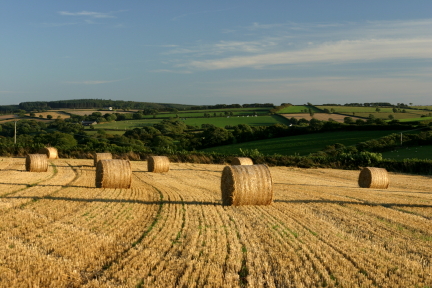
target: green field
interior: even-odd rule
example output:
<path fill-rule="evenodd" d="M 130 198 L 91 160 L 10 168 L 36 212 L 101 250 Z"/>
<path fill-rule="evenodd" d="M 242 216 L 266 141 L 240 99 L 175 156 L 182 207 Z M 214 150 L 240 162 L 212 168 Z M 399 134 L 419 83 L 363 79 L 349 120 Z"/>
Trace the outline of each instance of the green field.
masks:
<path fill-rule="evenodd" d="M 411 106 L 412 108 L 423 109 L 432 110 L 432 106 Z"/>
<path fill-rule="evenodd" d="M 432 117 L 421 117 L 419 118 L 413 118 L 405 119 L 401 119 L 400 122 L 404 122 L 419 121 L 432 121 Z"/>
<path fill-rule="evenodd" d="M 289 124 L 285 118 L 277 116 L 268 116 L 246 117 L 247 116 L 242 117 L 232 116 L 228 118 L 227 117 L 195 118 L 187 118 L 184 122 L 188 125 L 201 127 L 201 124 L 212 124 L 218 127 L 224 127 L 227 125 L 235 126 L 233 125 L 246 124 L 252 126 L 269 126 L 275 124 Z"/>
<path fill-rule="evenodd" d="M 204 149 L 202 151 L 211 152 L 211 151 L 228 154 L 238 154 L 240 148 L 245 149 L 257 149 L 262 153 L 268 155 L 278 154 L 285 155 L 305 155 L 322 150 L 325 146 L 340 143 L 349 146 L 361 142 L 385 136 L 393 133 L 397 133 L 400 131 L 340 131 L 338 132 L 333 132 L 310 134 L 303 135 L 269 139 L 222 146 Z"/>
<path fill-rule="evenodd" d="M 432 145 L 428 145 L 426 146 L 401 147 L 395 150 L 396 151 L 391 151 L 382 153 L 383 157 L 391 159 L 400 160 L 408 158 L 427 159 L 432 160 Z"/>
<path fill-rule="evenodd" d="M 185 124 L 193 126 L 198 126 L 200 129 L 202 124 L 212 124 L 218 127 L 225 127 L 226 125 L 230 125 L 247 124 L 251 126 L 269 126 L 275 124 L 289 124 L 285 118 L 276 115 L 274 116 L 259 116 L 255 117 L 251 116 L 250 117 L 242 116 L 236 117 L 238 116 L 222 117 L 198 118 L 186 118 L 186 120 L 180 120 L 186 123 Z M 159 123 L 163 119 L 143 119 L 139 120 L 131 120 L 111 122 L 94 125 L 94 129 L 116 129 L 125 130 L 147 126 L 151 126 L 156 123 Z M 85 131 L 91 131 L 88 126 Z"/>
<path fill-rule="evenodd" d="M 322 112 L 314 107 L 312 107 L 304 105 L 295 105 L 293 106 L 285 107 L 277 112 L 278 114 L 282 114 L 299 113 L 305 113 L 301 110 L 308 110 L 309 112 L 309 108 L 311 108 L 313 112 L 317 113 Z M 307 113 L 309 113 L 308 111 Z"/>
<path fill-rule="evenodd" d="M 159 119 L 143 119 L 139 120 L 131 120 L 119 121 L 103 123 L 95 125 L 94 126 L 95 129 L 120 129 L 124 130 L 136 128 L 138 127 L 151 126 L 156 123 L 158 123 L 163 120 Z M 88 129 L 90 128 L 86 128 L 86 130 Z"/>

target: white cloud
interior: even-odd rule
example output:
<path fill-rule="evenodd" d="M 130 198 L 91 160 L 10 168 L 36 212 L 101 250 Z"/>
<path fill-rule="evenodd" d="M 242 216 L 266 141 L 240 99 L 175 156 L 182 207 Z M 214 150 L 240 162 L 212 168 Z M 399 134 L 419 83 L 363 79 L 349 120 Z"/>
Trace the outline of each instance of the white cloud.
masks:
<path fill-rule="evenodd" d="M 72 84 L 76 84 L 93 85 L 104 84 L 108 83 L 117 82 L 121 80 L 113 80 L 109 81 L 103 80 L 87 80 L 85 81 L 66 81 L 63 83 Z"/>
<path fill-rule="evenodd" d="M 189 74 L 193 73 L 191 71 L 183 70 L 182 71 L 180 70 L 161 69 L 156 69 L 158 70 L 152 70 L 149 72 L 162 73 L 168 73 L 185 74 Z"/>
<path fill-rule="evenodd" d="M 219 59 L 199 61 L 195 60 L 188 63 L 178 65 L 203 70 L 207 70 L 228 69 L 246 67 L 257 68 L 273 65 L 309 63 L 324 62 L 341 63 L 367 61 L 377 61 L 391 59 L 432 59 L 432 39 L 424 38 L 416 39 L 377 39 L 363 40 L 328 42 L 298 50 L 262 54 L 250 56 L 236 56 Z"/>
<path fill-rule="evenodd" d="M 211 10 L 200 11 L 196 12 L 183 14 L 175 17 L 171 19 L 171 21 L 175 21 L 181 18 L 203 14 L 219 12 L 222 12 L 234 9 L 235 8 L 226 8 L 228 9 Z"/>
<path fill-rule="evenodd" d="M 295 65 L 305 63 L 349 63 L 366 61 L 371 62 L 393 59 L 432 59 L 432 19 L 408 21 L 380 21 L 356 23 L 352 22 L 340 23 L 287 23 L 265 24 L 255 23 L 251 26 L 243 28 L 243 35 L 236 31 L 238 41 L 228 40 L 220 40 L 214 43 L 203 43 L 199 40 L 196 45 L 177 47 L 162 54 L 169 55 L 181 55 L 183 59 L 178 56 L 176 67 L 187 67 L 188 69 L 207 70 L 230 69 L 246 67 L 259 69 L 285 65 Z M 254 34 L 246 32 L 254 29 Z"/>
<path fill-rule="evenodd" d="M 162 53 L 167 55 L 176 54 L 194 54 L 201 57 L 207 55 L 219 55 L 229 53 L 248 53 L 248 54 L 268 51 L 270 49 L 277 46 L 279 39 L 272 38 L 268 38 L 257 41 L 228 41 L 222 40 L 217 43 L 213 44 L 202 44 L 202 45 L 185 48 L 186 47 L 179 47 L 175 49 Z"/>
<path fill-rule="evenodd" d="M 94 12 L 88 11 L 76 12 L 60 11 L 58 12 L 60 15 L 69 16 L 83 16 L 95 18 L 116 18 L 118 17 L 112 15 L 111 16 L 112 12 L 105 13 L 101 12 Z"/>

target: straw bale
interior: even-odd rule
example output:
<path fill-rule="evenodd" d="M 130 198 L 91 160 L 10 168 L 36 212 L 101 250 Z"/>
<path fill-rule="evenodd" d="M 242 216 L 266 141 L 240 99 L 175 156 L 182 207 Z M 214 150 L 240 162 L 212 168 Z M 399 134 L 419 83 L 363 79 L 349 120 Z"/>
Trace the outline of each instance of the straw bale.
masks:
<path fill-rule="evenodd" d="M 96 172 L 96 188 L 131 188 L 132 172 L 131 166 L 129 160 L 113 159 L 108 159 L 104 160 L 97 161 Z"/>
<path fill-rule="evenodd" d="M 383 168 L 370 167 L 366 167 L 364 168 L 363 168 L 359 175 L 358 184 L 360 187 L 364 188 L 368 188 L 387 189 L 389 185 L 389 180 L 387 170 Z"/>
<path fill-rule="evenodd" d="M 226 166 L 223 170 L 221 180 L 222 202 L 223 205 L 232 205 L 236 206 L 245 205 L 270 205 L 273 200 L 273 183 L 270 171 L 267 165 L 235 165 L 231 166 Z"/>
<path fill-rule="evenodd" d="M 231 165 L 254 165 L 253 160 L 251 158 L 245 157 L 234 157 L 233 159 L 232 157 Z"/>
<path fill-rule="evenodd" d="M 168 172 L 170 168 L 170 162 L 168 157 L 164 156 L 149 156 L 147 160 L 148 164 L 148 171 L 150 172 L 159 173 Z"/>
<path fill-rule="evenodd" d="M 112 153 L 95 153 L 93 154 L 94 162 L 94 166 L 96 167 L 98 161 L 103 160 L 104 160 L 112 159 Z"/>
<path fill-rule="evenodd" d="M 58 159 L 58 152 L 56 148 L 54 147 L 46 147 L 41 149 L 40 149 L 39 153 L 42 154 L 46 154 L 49 160 L 50 159 Z"/>
<path fill-rule="evenodd" d="M 47 172 L 48 168 L 48 162 L 47 155 L 45 154 L 28 154 L 26 158 L 26 171 L 33 172 Z"/>

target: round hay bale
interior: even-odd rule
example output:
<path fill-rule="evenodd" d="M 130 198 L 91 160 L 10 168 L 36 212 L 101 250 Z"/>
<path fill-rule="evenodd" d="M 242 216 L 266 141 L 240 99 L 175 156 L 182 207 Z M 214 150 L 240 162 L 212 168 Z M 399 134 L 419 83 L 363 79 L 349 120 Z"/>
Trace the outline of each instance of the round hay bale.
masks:
<path fill-rule="evenodd" d="M 236 165 L 232 166 L 226 166 L 223 170 L 221 180 L 222 202 L 223 205 L 232 205 L 236 206 L 245 205 L 270 205 L 273 200 L 273 184 L 271 174 L 267 165 Z"/>
<path fill-rule="evenodd" d="M 28 154 L 26 158 L 26 171 L 33 172 L 47 172 L 48 168 L 48 162 L 47 155 L 45 154 Z"/>
<path fill-rule="evenodd" d="M 94 162 L 94 166 L 96 167 L 98 161 L 103 160 L 107 160 L 112 159 L 112 153 L 95 153 L 93 154 Z"/>
<path fill-rule="evenodd" d="M 131 166 L 129 160 L 113 159 L 108 159 L 106 160 L 101 160 L 97 162 L 96 171 L 96 188 L 131 188 L 132 171 Z"/>
<path fill-rule="evenodd" d="M 245 157 L 234 157 L 233 159 L 232 157 L 231 165 L 254 165 L 253 160 L 251 158 Z"/>
<path fill-rule="evenodd" d="M 39 153 L 42 154 L 46 154 L 49 160 L 50 159 L 58 159 L 58 152 L 56 148 L 54 147 L 46 147 L 41 149 L 40 149 Z"/>
<path fill-rule="evenodd" d="M 168 172 L 170 168 L 170 162 L 168 157 L 164 156 L 149 156 L 147 160 L 148 164 L 148 171 L 150 172 L 159 173 Z"/>
<path fill-rule="evenodd" d="M 389 180 L 387 170 L 383 168 L 367 167 L 363 168 L 359 175 L 358 184 L 360 187 L 364 188 L 368 188 L 387 189 L 389 185 Z"/>

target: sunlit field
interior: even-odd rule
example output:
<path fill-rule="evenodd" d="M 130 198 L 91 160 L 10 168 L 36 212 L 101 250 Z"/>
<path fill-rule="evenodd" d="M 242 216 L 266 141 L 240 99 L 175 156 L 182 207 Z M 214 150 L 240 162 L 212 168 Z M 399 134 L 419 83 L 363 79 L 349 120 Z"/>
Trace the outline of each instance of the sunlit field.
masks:
<path fill-rule="evenodd" d="M 389 173 L 390 187 L 386 190 L 358 188 L 357 181 L 359 171 L 270 167 L 274 185 L 274 200 L 271 206 L 222 206 L 220 187 L 222 165 L 184 164 L 172 163 L 169 173 L 148 173 L 146 161 L 132 162 L 132 189 L 109 189 L 95 188 L 95 171 L 92 160 L 51 160 L 48 172 L 38 173 L 25 172 L 23 158 L 0 158 L 0 210 L 2 223 L 0 227 L 0 287 L 429 287 L 432 282 L 432 197 L 429 177 Z"/>

